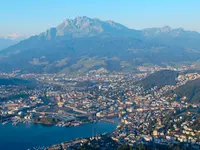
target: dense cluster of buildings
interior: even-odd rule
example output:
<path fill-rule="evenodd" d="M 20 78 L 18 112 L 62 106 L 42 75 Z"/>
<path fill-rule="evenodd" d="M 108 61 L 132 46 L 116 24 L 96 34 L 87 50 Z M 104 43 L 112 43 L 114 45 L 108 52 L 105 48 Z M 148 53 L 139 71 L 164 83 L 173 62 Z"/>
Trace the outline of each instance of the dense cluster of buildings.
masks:
<path fill-rule="evenodd" d="M 1 122 L 5 123 L 12 120 L 14 126 L 15 124 L 22 122 L 24 123 L 29 122 L 62 126 L 77 126 L 84 123 L 90 122 L 94 122 L 102 120 L 107 121 L 112 121 L 113 118 L 118 118 L 118 128 L 108 135 L 114 141 L 120 144 L 128 144 L 133 145 L 139 142 L 151 142 L 167 144 L 182 142 L 187 142 L 196 145 L 200 145 L 200 129 L 198 125 L 200 117 L 199 111 L 199 104 L 190 104 L 180 101 L 181 102 L 174 101 L 175 94 L 173 95 L 166 95 L 167 92 L 181 86 L 189 81 L 200 77 L 199 73 L 192 73 L 180 75 L 177 79 L 177 84 L 172 86 L 167 85 L 159 89 L 155 87 L 147 90 L 140 86 L 135 84 L 135 82 L 144 78 L 150 73 L 148 72 L 141 72 L 137 74 L 125 73 L 109 73 L 104 70 L 98 72 L 91 72 L 84 76 L 67 76 L 63 74 L 58 75 L 54 74 L 48 75 L 49 74 L 38 75 L 32 74 L 26 75 L 24 74 L 19 76 L 25 79 L 33 79 L 37 81 L 37 86 L 31 89 L 21 86 L 16 86 L 6 85 L 0 87 L 0 93 L 5 93 L 1 97 L 0 106 Z M 64 146 L 65 148 L 89 141 L 86 139 L 79 139 L 69 143 L 68 141 Z M 52 147 L 62 147 L 62 145 L 56 145 Z M 14 95 L 19 95 L 19 97 L 11 97 Z"/>

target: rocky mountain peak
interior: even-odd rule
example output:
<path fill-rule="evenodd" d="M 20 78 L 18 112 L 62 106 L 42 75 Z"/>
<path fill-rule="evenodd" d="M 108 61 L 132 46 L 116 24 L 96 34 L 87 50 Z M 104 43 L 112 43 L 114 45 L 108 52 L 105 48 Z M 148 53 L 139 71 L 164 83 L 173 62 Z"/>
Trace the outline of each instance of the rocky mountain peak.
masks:
<path fill-rule="evenodd" d="M 102 34 L 113 35 L 117 34 L 120 32 L 122 33 L 125 29 L 125 31 L 129 30 L 128 28 L 120 24 L 113 21 L 102 21 L 96 18 L 92 19 L 85 16 L 79 16 L 73 19 L 67 19 L 62 22 L 62 23 L 52 30 L 52 29 L 47 30 L 45 34 L 42 35 L 44 35 L 48 38 L 46 39 L 50 39 L 52 38 L 51 36 L 63 36 L 78 37 L 95 36 L 104 35 Z M 54 33 L 51 33 L 52 32 Z"/>

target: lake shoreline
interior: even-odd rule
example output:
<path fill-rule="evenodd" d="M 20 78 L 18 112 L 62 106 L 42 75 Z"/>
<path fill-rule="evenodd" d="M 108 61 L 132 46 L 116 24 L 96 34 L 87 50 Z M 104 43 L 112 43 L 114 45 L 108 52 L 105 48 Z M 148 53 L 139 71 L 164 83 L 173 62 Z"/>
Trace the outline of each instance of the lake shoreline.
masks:
<path fill-rule="evenodd" d="M 11 122 L 4 125 L 0 125 L 0 133 L 1 131 L 0 140 L 0 149 L 8 149 L 6 150 L 13 149 L 28 149 L 33 147 L 44 146 L 46 147 L 64 142 L 70 141 L 79 138 L 84 138 L 91 137 L 94 135 L 98 134 L 109 133 L 115 130 L 117 126 L 118 125 L 106 122 L 99 122 L 95 123 L 91 123 L 83 124 L 79 126 L 68 127 L 66 128 L 55 126 L 56 125 L 50 126 L 44 126 L 40 124 L 32 124 L 34 123 L 26 124 L 19 124 L 16 126 L 12 126 Z"/>

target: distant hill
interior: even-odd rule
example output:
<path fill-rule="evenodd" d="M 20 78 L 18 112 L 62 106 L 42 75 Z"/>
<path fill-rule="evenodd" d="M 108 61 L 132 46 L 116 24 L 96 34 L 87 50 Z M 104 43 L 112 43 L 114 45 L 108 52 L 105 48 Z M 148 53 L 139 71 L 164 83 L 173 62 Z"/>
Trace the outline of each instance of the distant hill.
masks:
<path fill-rule="evenodd" d="M 103 68 L 109 71 L 134 71 L 139 66 L 147 63 L 151 65 L 161 65 L 171 63 L 176 63 L 185 61 L 190 62 L 199 60 L 200 56 L 200 34 L 192 31 L 186 31 L 182 29 L 172 29 L 169 27 L 145 29 L 146 30 L 133 30 L 113 21 L 104 21 L 97 19 L 92 19 L 84 16 L 82 17 L 78 17 L 74 19 L 66 19 L 58 26 L 50 29 L 36 36 L 33 36 L 0 52 L 0 72 L 9 72 L 15 70 L 21 70 L 22 72 L 35 73 L 85 73 L 91 70 L 95 70 Z"/>
<path fill-rule="evenodd" d="M 143 88 L 147 90 L 156 86 L 159 88 L 160 88 L 166 85 L 175 85 L 177 82 L 176 78 L 178 77 L 179 73 L 177 71 L 167 70 L 161 70 L 163 71 L 159 71 L 154 73 L 150 75 L 144 79 L 138 82 L 137 84 L 141 85 Z"/>
<path fill-rule="evenodd" d="M 200 101 L 200 79 L 195 79 L 197 80 L 190 81 L 188 82 L 184 85 L 176 89 L 174 92 L 175 93 L 178 95 L 178 99 L 182 98 L 186 96 L 186 101 L 192 103 L 199 103 Z"/>
<path fill-rule="evenodd" d="M 182 28 L 172 29 L 171 27 L 167 26 L 160 28 L 153 28 L 145 29 L 143 30 L 144 36 L 152 42 L 155 43 L 161 43 L 169 46 L 186 47 L 190 49 L 190 48 L 198 50 L 199 49 L 199 45 L 196 40 L 199 39 L 199 33 L 194 31 L 189 31 L 185 30 Z M 191 40 L 192 39 L 194 40 Z"/>

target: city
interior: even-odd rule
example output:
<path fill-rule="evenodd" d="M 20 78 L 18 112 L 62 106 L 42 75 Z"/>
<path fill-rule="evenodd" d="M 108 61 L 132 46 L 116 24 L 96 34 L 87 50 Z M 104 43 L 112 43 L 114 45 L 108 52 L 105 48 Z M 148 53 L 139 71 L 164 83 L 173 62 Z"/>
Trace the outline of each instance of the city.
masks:
<path fill-rule="evenodd" d="M 0 7 L 0 140 L 0 150 L 200 150 L 200 144 L 200 23 L 199 19 L 200 11 L 200 1 L 176 0 L 169 0 L 165 1 L 153 0 L 134 1 L 106 0 L 97 1 L 91 0 L 78 1 L 54 0 L 44 0 L 40 1 L 32 0 L 2 0 Z"/>
<path fill-rule="evenodd" d="M 192 73 L 186 73 L 183 69 L 179 69 L 182 73 L 178 76 L 176 85 L 166 85 L 161 88 L 156 87 L 146 90 L 141 86 L 136 83 L 142 80 L 160 69 L 160 72 L 173 68 L 157 68 L 152 71 L 146 70 L 135 74 L 129 73 L 109 73 L 104 69 L 90 72 L 84 76 L 67 76 L 63 74 L 59 75 L 53 74 L 20 74 L 17 72 L 10 74 L 2 73 L 0 77 L 9 78 L 13 78 L 20 77 L 21 80 L 29 80 L 32 85 L 26 84 L 26 86 L 22 85 L 2 85 L 0 90 L 3 94 L 1 99 L 5 100 L 0 102 L 1 117 L 1 121 L 3 125 L 10 122 L 15 126 L 20 123 L 31 123 L 47 125 L 54 125 L 63 127 L 78 126 L 92 122 L 92 123 L 104 121 L 117 124 L 117 128 L 107 135 L 114 141 L 120 145 L 128 143 L 134 146 L 135 143 L 148 143 L 152 142 L 165 145 L 176 144 L 180 142 L 193 144 L 193 148 L 199 149 L 200 137 L 199 120 L 200 120 L 199 109 L 200 103 L 188 103 L 184 102 L 184 97 L 179 101 L 175 100 L 177 94 L 165 94 L 185 84 L 190 81 L 200 78 L 200 74 L 196 72 Z M 59 149 L 64 149 L 83 144 L 88 142 L 88 138 L 84 139 L 78 139 L 72 142 L 68 142 L 58 145 Z M 101 135 L 97 133 L 93 133 L 94 139 L 101 139 Z"/>

